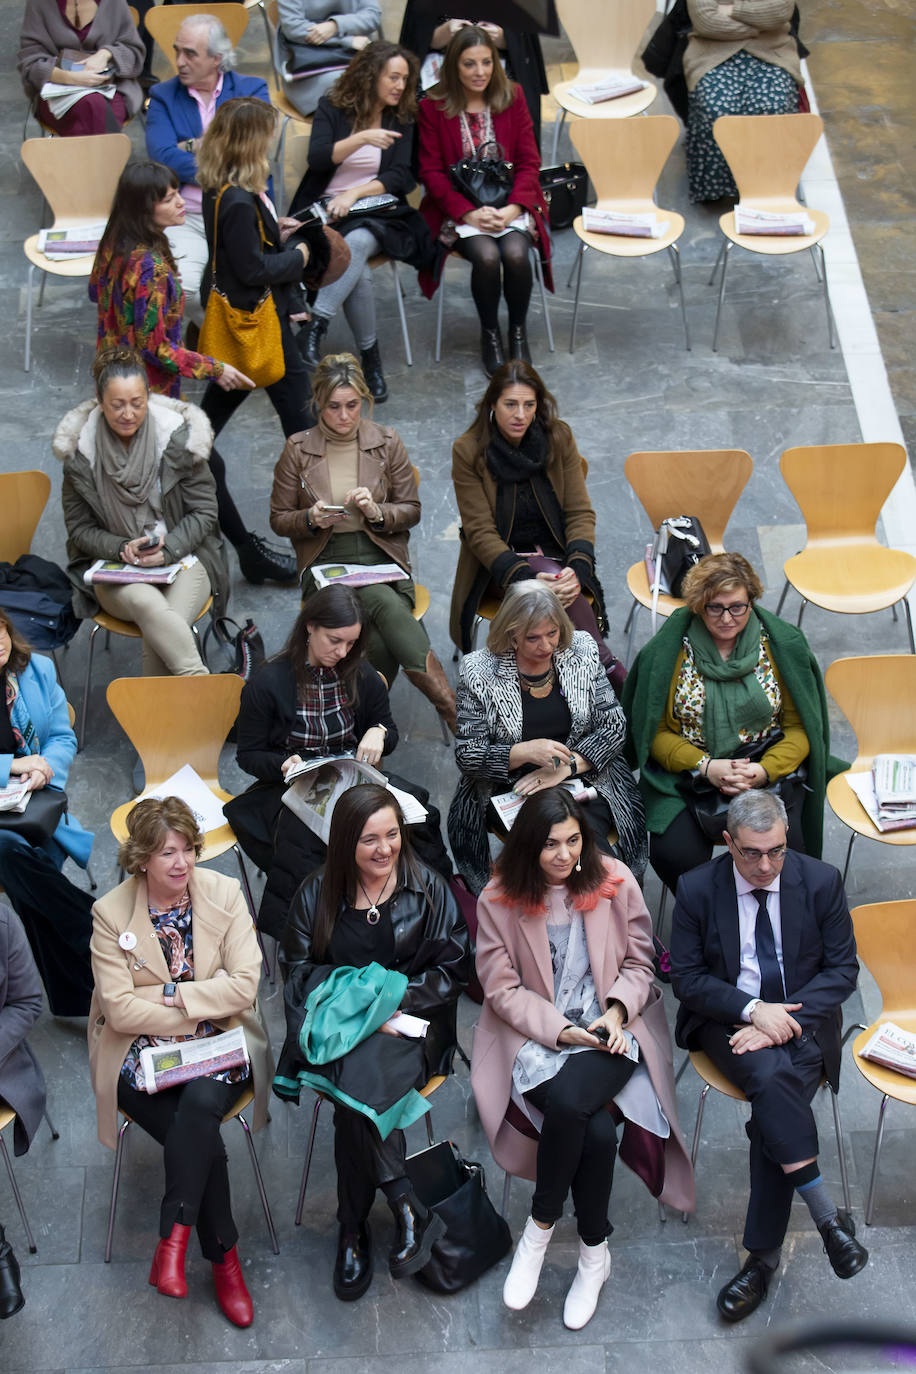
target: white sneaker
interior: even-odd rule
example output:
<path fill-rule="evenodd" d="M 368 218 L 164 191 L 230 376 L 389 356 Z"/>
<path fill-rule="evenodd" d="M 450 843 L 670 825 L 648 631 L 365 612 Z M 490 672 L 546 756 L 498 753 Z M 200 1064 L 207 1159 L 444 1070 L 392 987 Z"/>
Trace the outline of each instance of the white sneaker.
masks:
<path fill-rule="evenodd" d="M 580 1239 L 578 1268 L 564 1305 L 563 1320 L 566 1327 L 573 1330 L 582 1329 L 594 1315 L 601 1289 L 610 1275 L 611 1263 L 607 1240 L 596 1246 L 587 1246 Z"/>
<path fill-rule="evenodd" d="M 547 1229 L 540 1227 L 530 1216 L 514 1253 L 512 1264 L 504 1284 L 503 1293 L 504 1304 L 512 1310 L 522 1310 L 530 1303 L 536 1291 L 541 1270 L 554 1227 Z"/>

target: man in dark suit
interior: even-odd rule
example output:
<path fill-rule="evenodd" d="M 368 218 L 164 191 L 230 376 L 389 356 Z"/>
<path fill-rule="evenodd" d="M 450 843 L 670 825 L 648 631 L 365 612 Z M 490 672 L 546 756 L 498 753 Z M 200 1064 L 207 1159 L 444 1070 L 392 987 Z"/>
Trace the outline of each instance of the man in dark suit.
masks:
<path fill-rule="evenodd" d="M 869 1254 L 855 1239 L 850 1218 L 838 1215 L 819 1173 L 817 1132 L 810 1104 L 824 1074 L 837 1090 L 841 1055 L 841 1005 L 855 988 L 858 970 L 852 923 L 837 869 L 786 848 L 786 811 L 777 795 L 750 789 L 731 800 L 724 837 L 728 853 L 683 875 L 678 885 L 672 932 L 672 985 L 680 1002 L 675 1033 L 679 1047 L 702 1050 L 750 1100 L 750 1194 L 743 1242 L 750 1255 L 742 1269 L 718 1294 L 717 1307 L 725 1320 L 739 1321 L 760 1306 L 778 1263 L 795 1191 L 805 1202 L 822 1236 L 830 1263 L 839 1277 L 850 1278 L 865 1266 Z"/>

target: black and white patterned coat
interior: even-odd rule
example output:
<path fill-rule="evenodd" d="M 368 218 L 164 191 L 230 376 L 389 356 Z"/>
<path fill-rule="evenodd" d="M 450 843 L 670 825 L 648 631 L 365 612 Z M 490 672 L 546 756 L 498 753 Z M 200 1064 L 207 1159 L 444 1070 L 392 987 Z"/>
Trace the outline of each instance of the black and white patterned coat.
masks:
<path fill-rule="evenodd" d="M 485 814 L 491 794 L 509 790 L 516 777 L 509 774 L 509 752 L 522 738 L 522 700 L 514 654 L 495 655 L 485 649 L 464 656 L 457 689 L 457 726 L 455 750 L 461 778 L 448 814 L 448 835 L 456 865 L 476 896 L 490 878 L 490 856 Z M 587 780 L 608 801 L 618 832 L 620 857 L 640 880 L 648 860 L 644 807 L 632 773 L 622 756 L 627 722 L 602 667 L 594 640 L 585 631 L 575 631 L 570 648 L 555 654 L 557 677 L 571 715 L 571 730 L 565 743 L 595 765 Z"/>

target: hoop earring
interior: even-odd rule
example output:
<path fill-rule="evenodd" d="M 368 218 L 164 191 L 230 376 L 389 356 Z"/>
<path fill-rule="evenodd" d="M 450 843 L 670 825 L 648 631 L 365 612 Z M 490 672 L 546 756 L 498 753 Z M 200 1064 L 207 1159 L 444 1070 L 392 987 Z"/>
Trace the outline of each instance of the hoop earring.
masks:
<path fill-rule="evenodd" d="M 494 409 L 490 407 L 489 414 L 489 421 L 491 425 L 494 423 Z"/>

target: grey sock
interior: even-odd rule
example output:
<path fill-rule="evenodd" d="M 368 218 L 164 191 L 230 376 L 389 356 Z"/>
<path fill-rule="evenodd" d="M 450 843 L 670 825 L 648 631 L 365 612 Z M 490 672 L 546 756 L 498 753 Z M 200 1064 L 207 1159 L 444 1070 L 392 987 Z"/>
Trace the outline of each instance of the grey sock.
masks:
<path fill-rule="evenodd" d="M 830 1196 L 822 1178 L 819 1173 L 815 1179 L 797 1186 L 796 1190 L 808 1208 L 815 1225 L 819 1227 L 837 1216 L 837 1209 Z"/>

